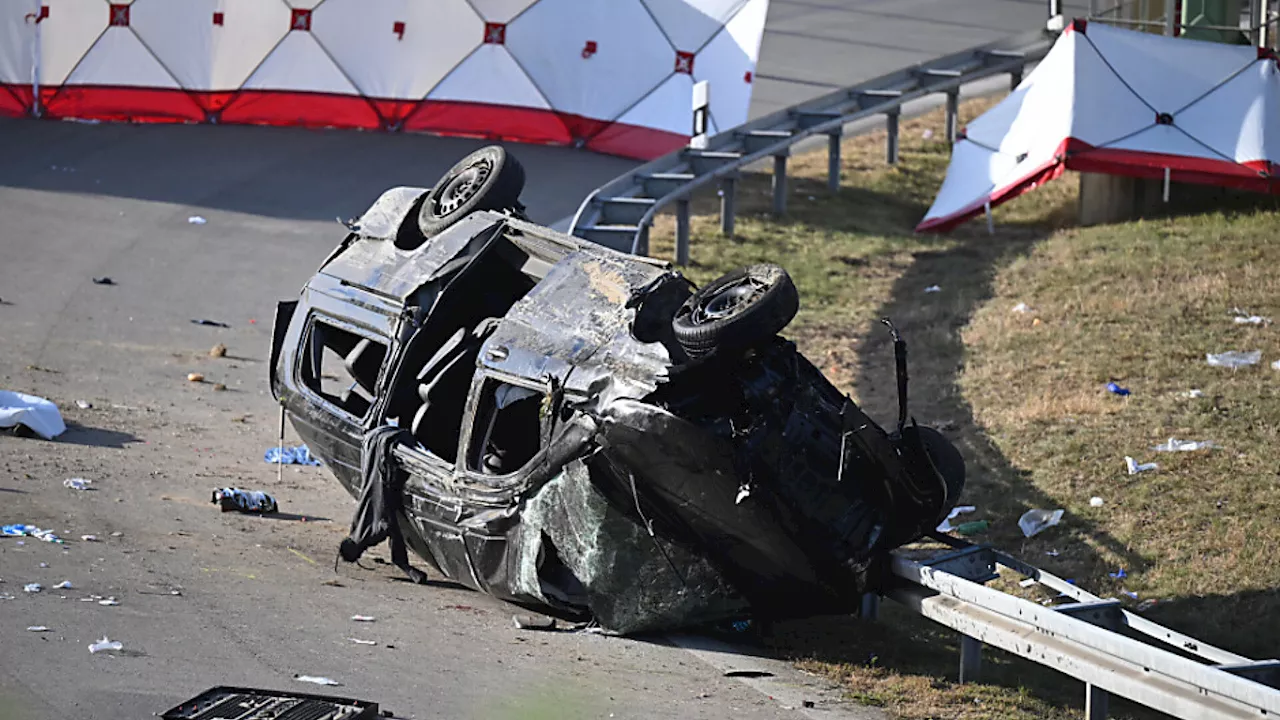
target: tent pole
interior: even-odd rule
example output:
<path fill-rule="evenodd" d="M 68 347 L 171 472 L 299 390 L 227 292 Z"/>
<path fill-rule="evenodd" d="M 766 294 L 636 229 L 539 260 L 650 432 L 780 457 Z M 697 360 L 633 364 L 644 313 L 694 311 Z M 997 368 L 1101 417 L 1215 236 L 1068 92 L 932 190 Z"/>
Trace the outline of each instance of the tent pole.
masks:
<path fill-rule="evenodd" d="M 1177 20 L 1177 0 L 1165 0 L 1165 30 L 1164 34 L 1167 36 L 1173 36 L 1176 34 Z"/>

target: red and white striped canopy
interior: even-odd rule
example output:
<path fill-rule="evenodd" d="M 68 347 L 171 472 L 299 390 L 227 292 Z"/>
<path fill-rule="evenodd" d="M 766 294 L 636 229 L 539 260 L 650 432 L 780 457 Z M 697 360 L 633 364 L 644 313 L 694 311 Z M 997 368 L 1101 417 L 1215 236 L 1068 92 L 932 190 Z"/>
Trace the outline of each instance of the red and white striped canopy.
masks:
<path fill-rule="evenodd" d="M 30 114 L 37 91 L 42 114 L 49 117 L 155 122 L 216 122 L 419 131 L 538 143 L 576 145 L 637 158 L 653 158 L 685 143 L 691 131 L 691 91 L 695 81 L 710 80 L 712 131 L 744 123 L 769 0 L 119 0 L 5 0 L 0 5 L 0 114 Z"/>

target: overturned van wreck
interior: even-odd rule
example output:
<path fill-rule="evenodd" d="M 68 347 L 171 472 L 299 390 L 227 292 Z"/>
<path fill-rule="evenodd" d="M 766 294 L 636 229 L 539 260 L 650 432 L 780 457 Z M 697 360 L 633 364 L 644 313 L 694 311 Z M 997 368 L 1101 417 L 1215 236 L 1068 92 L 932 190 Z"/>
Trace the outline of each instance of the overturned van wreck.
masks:
<path fill-rule="evenodd" d="M 882 430 L 779 334 L 798 310 L 798 292 L 783 269 L 771 264 L 741 269 L 699 289 L 663 262 L 616 252 L 526 221 L 519 200 L 524 171 L 499 148 L 490 146 L 461 161 L 432 188 L 394 188 L 376 200 L 294 300 L 278 307 L 271 356 L 271 386 L 298 433 L 361 504 L 341 554 L 352 561 L 367 547 L 389 538 L 395 563 L 420 580 L 406 547 L 447 579 L 523 606 L 563 617 L 592 618 L 609 632 L 632 633 L 751 616 L 771 619 L 856 611 L 861 593 L 876 586 L 885 553 L 930 531 L 957 501 L 964 481 L 964 461 L 939 433 L 907 421 L 905 345 L 897 341 L 902 412 L 894 431 Z"/>

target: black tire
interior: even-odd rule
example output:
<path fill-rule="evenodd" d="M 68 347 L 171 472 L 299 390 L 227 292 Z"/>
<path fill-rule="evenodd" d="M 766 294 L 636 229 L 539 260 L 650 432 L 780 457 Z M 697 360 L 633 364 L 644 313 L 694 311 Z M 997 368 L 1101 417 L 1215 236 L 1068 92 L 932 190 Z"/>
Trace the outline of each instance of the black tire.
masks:
<path fill-rule="evenodd" d="M 525 173 L 520 163 L 500 146 L 487 146 L 470 154 L 452 167 L 424 197 L 418 213 L 418 227 L 426 239 L 443 231 L 472 212 L 484 210 L 500 211 L 520 208 L 519 197 L 525 184 Z"/>
<path fill-rule="evenodd" d="M 947 489 L 947 498 L 935 524 L 942 522 L 950 512 L 959 502 L 965 483 L 966 467 L 963 457 L 956 447 L 939 432 L 933 428 L 921 426 L 919 430 L 920 438 L 935 467 L 945 481 Z"/>
<path fill-rule="evenodd" d="M 714 350 L 735 351 L 754 347 L 777 335 L 795 316 L 799 308 L 799 295 L 790 277 L 783 267 L 772 264 L 760 264 L 733 271 L 700 289 L 685 302 L 672 319 L 676 339 L 689 357 L 695 359 L 706 356 Z"/>

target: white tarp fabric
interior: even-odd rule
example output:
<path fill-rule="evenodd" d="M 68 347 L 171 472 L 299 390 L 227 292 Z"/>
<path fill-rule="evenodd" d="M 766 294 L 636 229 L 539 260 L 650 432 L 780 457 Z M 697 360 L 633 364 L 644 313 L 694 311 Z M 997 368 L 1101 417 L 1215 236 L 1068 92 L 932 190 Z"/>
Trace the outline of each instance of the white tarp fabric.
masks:
<path fill-rule="evenodd" d="M 684 145 L 692 129 L 692 86 L 703 79 L 712 83 L 710 118 L 713 128 L 727 129 L 745 122 L 769 0 L 245 0 L 4 0 L 0 21 L 0 114 L 31 114 L 35 105 L 44 117 L 154 122 L 243 123 L 415 131 L 584 147 L 647 160 Z"/>
<path fill-rule="evenodd" d="M 1280 160 L 1280 82 L 1275 56 L 1257 48 L 1162 36 L 1076 20 L 1066 28 L 1044 60 L 1008 97 L 966 127 L 955 145 L 945 181 L 917 231 L 945 231 L 997 205 L 1071 170 L 1220 185 L 1274 193 L 1273 171 Z"/>
<path fill-rule="evenodd" d="M 20 425 L 28 428 L 44 439 L 51 440 L 64 432 L 66 427 L 58 409 L 53 403 L 43 398 L 12 391 L 0 390 L 0 428 L 10 428 Z"/>

